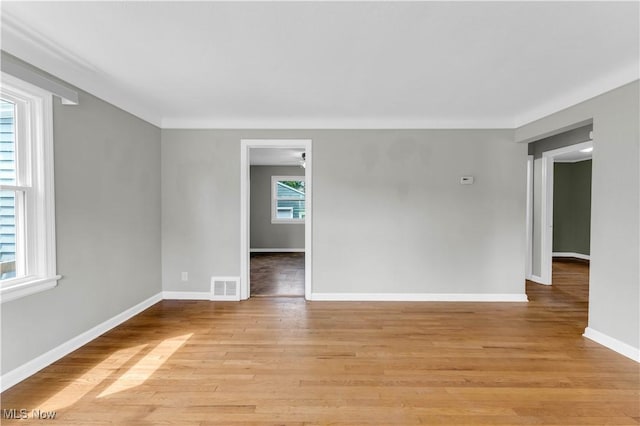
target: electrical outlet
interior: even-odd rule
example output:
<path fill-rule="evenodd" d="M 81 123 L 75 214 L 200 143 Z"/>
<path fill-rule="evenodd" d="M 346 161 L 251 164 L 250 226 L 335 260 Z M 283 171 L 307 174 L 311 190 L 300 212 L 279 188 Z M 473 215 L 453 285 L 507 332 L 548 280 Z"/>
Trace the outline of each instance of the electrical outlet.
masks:
<path fill-rule="evenodd" d="M 188 281 L 188 272 L 182 272 L 181 275 L 181 280 L 184 281 Z"/>

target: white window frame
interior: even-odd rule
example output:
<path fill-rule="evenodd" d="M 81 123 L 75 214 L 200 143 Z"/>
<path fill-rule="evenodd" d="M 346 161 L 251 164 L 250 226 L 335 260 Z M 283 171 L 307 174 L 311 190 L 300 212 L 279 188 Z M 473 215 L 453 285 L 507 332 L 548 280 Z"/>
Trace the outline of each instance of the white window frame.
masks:
<path fill-rule="evenodd" d="M 278 181 L 304 181 L 306 186 L 305 176 L 272 176 L 271 181 L 271 224 L 283 224 L 290 223 L 305 224 L 305 218 L 277 218 L 277 200 L 289 200 L 285 198 L 277 198 L 277 190 L 276 186 Z M 291 198 L 292 201 L 302 201 L 298 198 Z M 306 192 L 305 194 L 305 212 L 306 210 Z"/>
<path fill-rule="evenodd" d="M 21 252 L 24 275 L 0 281 L 0 304 L 55 287 L 61 276 L 56 273 L 55 205 L 54 180 L 53 125 L 52 111 L 53 105 L 51 93 L 2 72 L 2 85 L 0 89 L 2 97 L 16 104 L 15 130 L 16 134 L 16 163 L 20 176 L 15 185 L 1 185 L 0 190 L 19 191 L 24 194 L 24 207 L 22 229 L 16 229 L 16 243 L 20 242 L 22 247 Z M 20 254 L 16 253 L 16 261 Z"/>
<path fill-rule="evenodd" d="M 293 219 L 293 207 L 276 207 L 277 212 L 277 216 L 275 216 L 279 219 Z M 285 217 L 287 218 L 282 217 L 280 213 L 282 212 L 285 211 L 288 213 L 289 213 L 290 217 Z"/>

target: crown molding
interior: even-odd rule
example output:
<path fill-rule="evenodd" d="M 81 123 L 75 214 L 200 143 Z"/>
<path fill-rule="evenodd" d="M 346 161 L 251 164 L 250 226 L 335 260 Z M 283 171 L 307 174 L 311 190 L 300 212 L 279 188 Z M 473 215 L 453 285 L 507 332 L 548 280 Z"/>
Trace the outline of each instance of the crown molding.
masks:
<path fill-rule="evenodd" d="M 42 54 L 45 54 L 73 68 L 84 72 L 97 73 L 98 69 L 94 65 L 42 34 L 38 31 L 9 13 L 3 10 L 2 13 L 2 22 L 3 50 L 6 50 L 4 45 L 8 42 L 10 44 L 29 45 L 33 50 L 38 49 Z"/>
<path fill-rule="evenodd" d="M 408 119 L 376 117 L 368 118 L 347 118 L 333 117 L 272 119 L 258 118 L 239 118 L 207 119 L 173 118 L 162 118 L 161 129 L 249 129 L 272 130 L 312 130 L 316 129 L 329 130 L 397 130 L 446 129 L 513 129 L 513 122 L 507 119 L 488 119 L 484 120 L 472 119 Z"/>
<path fill-rule="evenodd" d="M 588 84 L 574 90 L 566 92 L 543 104 L 531 109 L 527 112 L 515 118 L 515 127 L 518 128 L 588 100 L 633 82 L 640 79 L 640 65 L 636 62 L 613 72 Z"/>
<path fill-rule="evenodd" d="M 2 50 L 33 66 L 42 70 L 69 84 L 73 85 L 135 116 L 160 128 L 160 114 L 152 110 L 113 82 L 115 81 L 90 62 L 42 34 L 38 31 L 3 10 L 2 15 Z"/>

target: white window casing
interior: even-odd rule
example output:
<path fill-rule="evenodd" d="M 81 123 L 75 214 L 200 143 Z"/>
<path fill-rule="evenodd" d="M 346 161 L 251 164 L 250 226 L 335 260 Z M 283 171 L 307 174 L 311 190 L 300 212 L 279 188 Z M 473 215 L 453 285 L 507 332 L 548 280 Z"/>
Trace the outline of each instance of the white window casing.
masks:
<path fill-rule="evenodd" d="M 54 172 L 52 93 L 3 73 L 1 91 L 2 98 L 15 104 L 16 185 L 1 185 L 0 190 L 16 192 L 16 245 L 20 253 L 16 252 L 16 266 L 21 269 L 15 278 L 11 278 L 0 281 L 0 301 L 3 303 L 41 291 L 55 287 L 60 277 L 56 271 Z"/>

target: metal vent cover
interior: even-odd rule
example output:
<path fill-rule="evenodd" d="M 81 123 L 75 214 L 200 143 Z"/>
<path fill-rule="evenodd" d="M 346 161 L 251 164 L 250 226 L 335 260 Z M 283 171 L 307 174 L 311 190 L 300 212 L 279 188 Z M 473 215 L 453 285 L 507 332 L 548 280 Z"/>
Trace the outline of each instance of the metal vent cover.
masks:
<path fill-rule="evenodd" d="M 240 301 L 240 294 L 239 277 L 211 277 L 211 285 L 210 300 L 215 301 Z"/>

